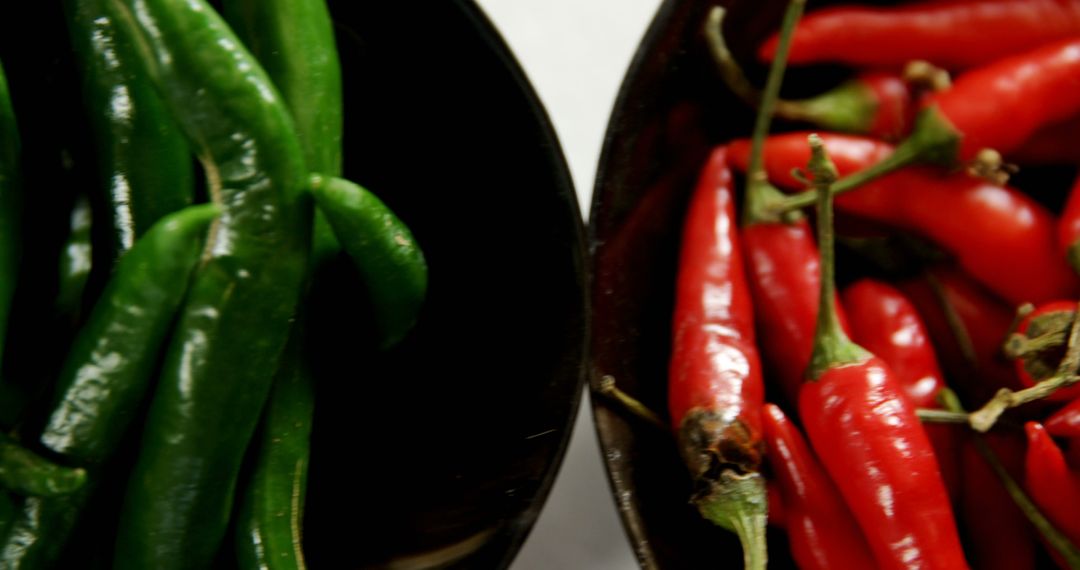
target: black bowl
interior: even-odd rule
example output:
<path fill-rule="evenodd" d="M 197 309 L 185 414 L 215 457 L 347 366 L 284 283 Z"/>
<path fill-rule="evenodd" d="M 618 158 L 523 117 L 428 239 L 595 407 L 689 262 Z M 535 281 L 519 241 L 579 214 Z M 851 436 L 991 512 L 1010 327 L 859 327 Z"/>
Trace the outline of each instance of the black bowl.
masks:
<path fill-rule="evenodd" d="M 676 269 L 683 217 L 700 168 L 712 147 L 725 141 L 750 135 L 756 113 L 726 88 L 709 54 L 702 31 L 707 12 L 717 3 L 728 8 L 723 30 L 734 57 L 744 64 L 753 83 L 763 85 L 767 70 L 756 62 L 754 50 L 778 28 L 787 0 L 666 0 L 661 6 L 628 71 L 609 124 L 592 203 L 589 238 L 593 261 L 590 374 L 594 416 L 617 506 L 642 567 L 676 569 L 741 564 L 741 548 L 735 536 L 704 521 L 689 501 L 693 488 L 669 430 L 660 429 L 629 414 L 623 407 L 600 393 L 604 378 L 613 377 L 619 387 L 667 418 L 667 375 Z M 1052 166 L 1026 167 L 1013 180 L 1052 210 L 1058 210 L 1075 173 L 1075 167 Z M 852 71 L 838 66 L 821 65 L 787 69 L 782 93 L 789 99 L 818 93 L 837 84 Z M 769 539 L 770 568 L 795 567 L 782 534 Z M 853 256 L 839 261 L 838 279 L 843 280 L 872 270 L 870 263 Z M 892 5 L 898 2 L 872 1 L 863 3 Z M 824 0 L 813 8 L 839 2 Z"/>
<path fill-rule="evenodd" d="M 429 295 L 416 328 L 403 344 L 384 354 L 372 349 L 363 293 L 346 263 L 316 286 L 312 348 L 318 354 L 318 393 L 305 528 L 305 550 L 312 568 L 507 567 L 535 521 L 561 461 L 581 396 L 586 329 L 584 228 L 569 173 L 548 117 L 513 55 L 478 7 L 469 0 L 426 3 L 330 1 L 343 67 L 346 106 L 345 175 L 376 193 L 410 226 L 430 263 Z M 85 116 L 58 3 L 21 3 L 6 8 L 0 49 L 23 126 L 29 186 L 37 192 L 27 197 L 32 248 L 24 272 L 50 303 L 58 249 L 67 228 L 67 210 L 80 183 L 94 180 Z M 4 364 L 49 378 L 52 361 L 61 361 L 66 344 L 29 309 L 16 317 L 30 325 L 16 342 L 33 355 L 32 347 L 49 347 L 56 354 Z M 13 39 L 28 32 L 38 38 L 33 47 Z"/>

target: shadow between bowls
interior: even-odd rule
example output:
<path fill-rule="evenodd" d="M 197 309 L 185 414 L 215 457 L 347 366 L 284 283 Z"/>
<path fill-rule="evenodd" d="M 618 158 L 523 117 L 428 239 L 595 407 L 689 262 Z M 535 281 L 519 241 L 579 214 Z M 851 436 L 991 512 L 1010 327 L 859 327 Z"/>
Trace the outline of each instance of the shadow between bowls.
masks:
<path fill-rule="evenodd" d="M 378 194 L 411 228 L 429 260 L 429 295 L 415 330 L 403 344 L 384 355 L 368 350 L 363 327 L 348 327 L 366 318 L 363 306 L 334 302 L 318 308 L 326 332 L 316 340 L 321 382 L 314 432 L 305 544 L 313 568 L 502 568 L 510 563 L 537 517 L 565 451 L 582 388 L 586 322 L 584 230 L 569 172 L 549 119 L 512 53 L 479 8 L 468 0 L 425 4 L 330 0 L 343 68 L 346 107 L 345 174 Z M 358 297 L 346 280 L 332 280 L 316 297 L 339 300 Z"/>
<path fill-rule="evenodd" d="M 683 214 L 701 166 L 713 145 L 751 133 L 755 113 L 722 85 L 701 34 L 707 11 L 717 3 L 728 8 L 724 33 L 737 60 L 754 62 L 753 48 L 778 26 L 786 1 L 730 1 L 667 0 L 661 5 L 627 73 L 611 117 L 599 165 L 589 227 L 589 242 L 593 260 L 592 327 L 589 373 L 595 423 L 616 504 L 640 564 L 647 570 L 742 566 L 741 548 L 735 536 L 704 521 L 689 502 L 693 490 L 670 430 L 663 430 L 634 417 L 598 392 L 603 377 L 614 377 L 618 386 L 667 419 L 667 376 L 675 279 Z M 792 68 L 785 83 L 812 91 L 834 79 L 837 70 L 816 70 L 812 77 Z M 782 536 L 770 537 L 770 568 L 794 567 Z M 765 69 L 750 65 L 747 70 L 755 84 L 763 85 Z"/>

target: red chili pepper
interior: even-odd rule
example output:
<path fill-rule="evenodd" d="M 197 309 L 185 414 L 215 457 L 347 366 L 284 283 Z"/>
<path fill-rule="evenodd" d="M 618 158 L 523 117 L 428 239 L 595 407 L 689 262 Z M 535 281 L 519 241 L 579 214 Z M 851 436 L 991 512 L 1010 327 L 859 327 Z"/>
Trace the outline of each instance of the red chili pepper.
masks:
<path fill-rule="evenodd" d="M 755 222 L 743 227 L 741 235 L 746 254 L 747 272 L 753 300 L 762 356 L 787 401 L 793 404 L 798 401 L 798 395 L 812 351 L 814 330 L 818 309 L 817 291 L 820 286 L 819 255 L 812 228 L 804 218 L 790 225 L 780 222 Z M 842 326 L 847 326 L 845 317 L 841 314 Z"/>
<path fill-rule="evenodd" d="M 928 96 L 926 106 L 936 106 L 944 118 L 962 135 L 960 157 L 969 160 L 982 148 L 992 148 L 1007 156 L 1041 128 L 1076 115 L 1080 108 L 1080 39 L 1072 37 L 971 70 L 958 77 L 950 88 Z M 998 38 L 987 37 L 992 42 Z"/>
<path fill-rule="evenodd" d="M 1078 306 L 1076 300 L 1057 300 L 1041 304 L 1023 318 L 1019 323 L 1016 330 L 1017 337 L 1010 339 L 1010 346 L 1014 340 L 1023 344 L 1013 349 L 1019 353 L 1014 361 L 1017 374 L 1023 387 L 1028 387 L 1055 375 L 1066 350 L 1067 337 Z M 1075 385 L 1068 388 L 1061 389 L 1046 398 L 1050 401 L 1070 401 L 1080 397 L 1080 385 Z M 1051 338 L 1048 345 L 1039 341 L 1049 336 L 1060 336 L 1060 338 Z"/>
<path fill-rule="evenodd" d="M 936 398 L 939 392 L 946 387 L 929 335 L 916 309 L 900 290 L 884 282 L 863 278 L 846 288 L 840 296 L 849 317 L 852 339 L 885 362 L 896 377 L 905 395 L 913 407 L 936 409 L 941 407 Z M 931 441 L 942 477 L 950 496 L 957 497 L 960 484 L 957 431 L 953 425 L 926 425 L 925 429 Z"/>
<path fill-rule="evenodd" d="M 912 60 L 922 59 L 947 68 L 959 68 L 988 63 L 1008 55 L 1022 52 L 1058 39 L 1080 34 L 1080 2 L 1073 0 L 1001 0 L 994 2 L 966 1 L 928 2 L 890 8 L 855 6 L 840 6 L 819 10 L 808 15 L 800 22 L 793 37 L 790 59 L 792 63 L 835 62 L 867 66 L 901 66 Z M 774 36 L 760 50 L 761 58 L 772 59 L 778 42 Z"/>
<path fill-rule="evenodd" d="M 898 140 L 908 133 L 918 107 L 916 92 L 902 75 L 897 73 L 871 71 L 863 73 L 824 93 L 808 99 L 777 101 L 776 115 L 787 119 L 808 122 L 827 130 L 856 133 L 889 140 Z"/>
<path fill-rule="evenodd" d="M 1058 222 L 1058 243 L 1074 271 L 1080 273 L 1080 176 L 1074 183 L 1063 211 Z M 1073 139 L 1067 146 L 1074 149 L 1078 146 Z M 1075 137 L 1075 130 L 1073 136 Z"/>
<path fill-rule="evenodd" d="M 820 465 L 796 426 L 790 422 L 780 408 L 772 404 L 766 404 L 764 410 L 764 427 L 770 465 L 777 481 L 786 510 L 788 536 L 793 556 L 801 570 L 818 569 L 824 570 L 872 568 L 875 564 L 865 539 L 846 504 L 828 475 Z"/>
<path fill-rule="evenodd" d="M 799 408 L 810 442 L 864 531 L 879 568 L 967 568 L 947 495 L 924 429 L 895 378 L 884 362 L 849 340 L 836 321 L 834 296 L 831 199 L 823 187 L 836 172 L 824 155 L 820 141 L 811 139 L 816 151 L 810 166 L 818 189 L 818 239 L 822 253 L 821 306 L 812 359 L 800 396 Z"/>
<path fill-rule="evenodd" d="M 961 495 L 961 515 L 968 536 L 973 568 L 980 570 L 1027 570 L 1035 567 L 1036 546 L 1033 530 L 1020 509 L 1005 489 L 1001 481 L 977 450 L 969 437 L 962 449 L 963 483 Z M 1022 438 L 987 433 L 986 442 L 1006 469 L 1017 480 L 1022 480 L 1024 457 L 1024 443 Z"/>
<path fill-rule="evenodd" d="M 1013 320 L 1014 311 L 961 271 L 954 268 L 938 267 L 929 271 L 926 277 L 906 281 L 899 284 L 900 288 L 915 306 L 927 328 L 948 377 L 961 388 L 966 399 L 975 402 L 984 402 L 1002 387 L 1022 389 L 1014 369 L 1002 354 L 1001 349 Z"/>
<path fill-rule="evenodd" d="M 1070 471 L 1061 450 L 1046 431 L 1042 425 L 1036 422 L 1027 422 L 1025 426 L 1028 443 L 1025 465 L 1025 486 L 1031 498 L 1052 524 L 1075 544 L 1080 543 L 1080 519 L 1077 515 L 1080 511 L 1080 477 Z"/>
<path fill-rule="evenodd" d="M 925 168 L 908 168 L 872 181 L 856 190 L 837 197 L 837 209 L 919 233 L 934 240 L 956 256 L 960 266 L 1006 300 L 1016 305 L 1026 302 L 1038 303 L 1072 295 L 1080 285 L 1077 275 L 1068 267 L 1057 245 L 1056 220 L 1050 211 L 1020 191 L 959 173 L 947 176 Z M 773 181 L 784 186 L 802 188 L 789 173 L 808 159 L 808 150 L 794 142 L 806 133 L 791 133 L 770 137 L 764 148 L 768 173 L 788 172 Z M 886 144 L 844 135 L 822 136 L 831 156 L 835 156 L 841 175 L 848 169 L 857 170 L 870 165 L 875 157 L 889 152 Z M 745 141 L 731 143 L 733 165 L 740 167 L 746 154 Z"/>
<path fill-rule="evenodd" d="M 707 490 L 695 499 L 703 515 L 719 525 L 739 533 L 748 557 L 758 547 L 764 556 L 764 530 L 767 505 L 765 483 L 759 472 L 763 449 L 761 414 L 764 392 L 754 332 L 752 306 L 744 271 L 735 215 L 732 179 L 724 146 L 714 150 L 699 179 L 685 221 L 677 280 L 673 327 L 673 346 L 669 372 L 669 409 L 680 450 L 697 486 Z"/>
<path fill-rule="evenodd" d="M 1064 407 L 1051 415 L 1044 423 L 1045 428 L 1052 436 L 1071 439 L 1080 437 L 1080 399 L 1074 399 Z M 1080 445 L 1075 445 L 1075 447 L 1080 447 Z"/>
<path fill-rule="evenodd" d="M 901 291 L 886 283 L 870 279 L 862 279 L 845 288 L 841 297 L 848 316 L 853 340 L 886 362 L 897 377 L 909 401 L 917 408 L 940 408 L 935 398 L 940 390 L 946 387 L 930 340 L 924 325 L 915 308 Z"/>

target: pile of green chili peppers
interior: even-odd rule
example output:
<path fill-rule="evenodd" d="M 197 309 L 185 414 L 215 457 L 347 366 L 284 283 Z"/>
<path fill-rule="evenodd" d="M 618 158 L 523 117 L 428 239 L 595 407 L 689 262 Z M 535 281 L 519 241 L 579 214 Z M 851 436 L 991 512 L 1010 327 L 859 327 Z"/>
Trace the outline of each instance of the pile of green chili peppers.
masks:
<path fill-rule="evenodd" d="M 332 24 L 324 0 L 225 0 L 221 15 L 204 0 L 64 0 L 66 24 L 79 72 L 97 156 L 98 183 L 75 204 L 55 309 L 79 324 L 58 377 L 46 381 L 39 397 L 4 403 L 0 451 L 0 569 L 49 568 L 68 556 L 97 493 L 122 479 L 122 502 L 107 565 L 131 569 L 212 568 L 227 554 L 242 568 L 303 568 L 301 523 L 315 392 L 302 344 L 308 327 L 304 304 L 316 268 L 342 255 L 351 258 L 365 282 L 383 347 L 399 342 L 413 326 L 426 293 L 427 265 L 408 228 L 372 194 L 342 178 L 342 87 Z M 20 258 L 20 195 L 29 178 L 21 174 L 18 117 L 0 69 L 0 276 L 0 344 L 8 325 Z M 105 247 L 115 260 L 102 291 L 87 303 L 88 249 Z M 126 472 L 115 474 L 114 457 L 125 444 L 136 450 Z M 196 181 L 195 159 L 205 177 L 205 190 Z M 6 387 L 0 377 L 0 395 L 20 392 Z M 108 231 L 91 231 L 91 224 L 108 224 Z"/>

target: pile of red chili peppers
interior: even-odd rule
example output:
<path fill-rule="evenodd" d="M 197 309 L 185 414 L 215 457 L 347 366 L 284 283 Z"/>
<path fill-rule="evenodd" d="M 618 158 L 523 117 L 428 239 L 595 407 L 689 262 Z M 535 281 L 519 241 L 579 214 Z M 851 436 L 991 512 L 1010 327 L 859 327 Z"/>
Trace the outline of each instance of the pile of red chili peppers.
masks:
<path fill-rule="evenodd" d="M 711 12 L 705 34 L 729 87 L 760 110 L 753 138 L 720 142 L 703 167 L 685 217 L 676 291 L 669 384 L 669 419 L 697 491 L 692 500 L 704 517 L 740 535 L 747 569 L 766 566 L 765 521 L 785 528 L 791 553 L 801 568 L 993 568 L 1080 567 L 1080 178 L 1071 125 L 1080 125 L 1080 0 L 965 0 L 926 2 L 889 7 L 833 6 L 802 13 L 805 0 L 793 0 L 778 34 L 761 44 L 758 56 L 772 68 L 761 93 L 749 84 L 724 46 L 721 9 Z M 852 79 L 810 100 L 777 100 L 786 64 L 847 69 Z"/>

